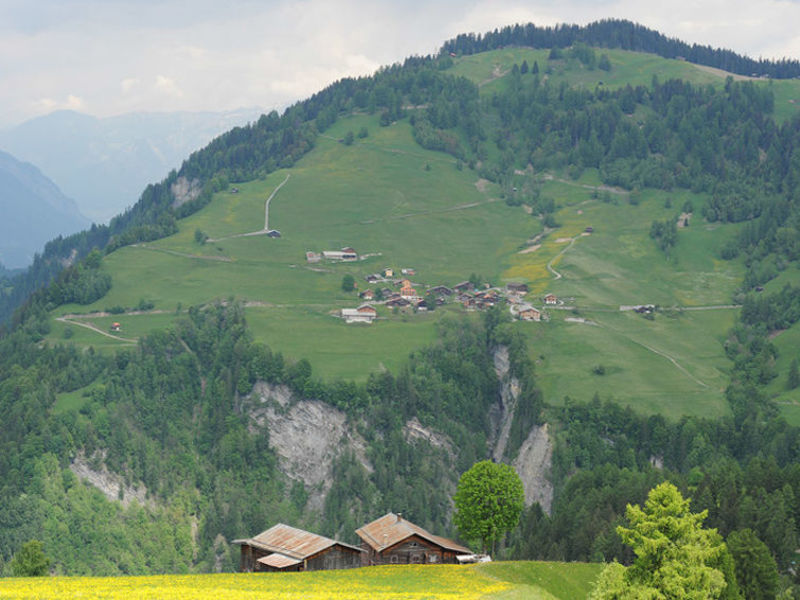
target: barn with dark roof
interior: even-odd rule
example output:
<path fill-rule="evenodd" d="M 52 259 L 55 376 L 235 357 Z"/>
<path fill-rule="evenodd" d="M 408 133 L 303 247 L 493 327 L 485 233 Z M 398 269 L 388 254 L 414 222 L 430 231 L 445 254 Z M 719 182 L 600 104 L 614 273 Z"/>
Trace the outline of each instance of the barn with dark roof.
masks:
<path fill-rule="evenodd" d="M 280 523 L 250 539 L 239 539 L 232 542 L 241 546 L 240 570 L 244 572 L 261 571 L 296 571 L 342 569 L 358 567 L 362 565 L 362 555 L 365 551 L 360 548 Z"/>
<path fill-rule="evenodd" d="M 457 556 L 473 554 L 471 550 L 449 539 L 432 534 L 421 527 L 405 519 L 400 515 L 391 512 L 355 531 L 362 541 L 362 548 L 366 553 L 362 556 L 365 565 L 396 564 L 457 563 Z"/>

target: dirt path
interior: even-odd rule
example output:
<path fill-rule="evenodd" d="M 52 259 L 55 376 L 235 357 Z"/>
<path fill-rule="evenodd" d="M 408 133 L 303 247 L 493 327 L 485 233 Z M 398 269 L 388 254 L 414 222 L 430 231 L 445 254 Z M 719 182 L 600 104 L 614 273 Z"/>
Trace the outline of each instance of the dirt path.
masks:
<path fill-rule="evenodd" d="M 229 239 L 254 236 L 265 235 L 269 232 L 269 206 L 272 200 L 277 193 L 288 181 L 292 173 L 288 173 L 283 181 L 274 189 L 265 202 L 265 215 L 264 228 L 256 231 L 231 235 L 213 239 L 210 238 L 206 241 L 213 243 Z"/>
<path fill-rule="evenodd" d="M 509 70 L 503 71 L 501 65 L 495 65 L 489 78 L 482 81 L 478 84 L 478 87 L 482 87 L 502 77 L 509 72 Z"/>
<path fill-rule="evenodd" d="M 562 274 L 556 271 L 553 267 L 554 262 L 562 256 L 568 249 L 572 247 L 577 240 L 582 237 L 582 235 L 579 235 L 572 238 L 569 244 L 547 263 L 546 267 L 549 272 L 554 276 L 556 280 L 562 278 Z"/>
<path fill-rule="evenodd" d="M 93 331 L 109 338 L 132 344 L 136 344 L 138 340 L 136 339 L 124 338 L 120 336 L 116 336 L 106 331 L 91 323 L 81 322 L 83 321 L 69 319 L 65 317 L 57 317 L 56 320 L 62 322 L 79 326 Z"/>
<path fill-rule="evenodd" d="M 468 209 L 499 201 L 495 198 L 491 198 L 487 200 L 469 203 L 441 209 L 435 209 L 400 215 L 362 221 L 359 223 L 364 224 L 372 224 L 376 223 L 403 219 L 427 215 L 434 214 L 438 214 Z"/>

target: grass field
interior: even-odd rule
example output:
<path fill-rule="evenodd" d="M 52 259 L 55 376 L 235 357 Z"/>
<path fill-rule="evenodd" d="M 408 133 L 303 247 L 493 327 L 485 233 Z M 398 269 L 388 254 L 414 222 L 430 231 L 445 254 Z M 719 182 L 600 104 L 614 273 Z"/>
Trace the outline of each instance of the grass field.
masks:
<path fill-rule="evenodd" d="M 399 369 L 411 352 L 436 339 L 436 323 L 444 313 L 463 313 L 459 305 L 427 314 L 395 314 L 382 308 L 373 325 L 347 325 L 334 316 L 338 309 L 358 305 L 358 295 L 341 291 L 342 276 L 352 274 L 362 290 L 365 276 L 387 266 L 416 268 L 412 281 L 419 287 L 461 282 L 474 273 L 499 286 L 511 281 L 528 282 L 535 306 L 548 291 L 560 296 L 574 310 L 551 310 L 549 323 L 518 325 L 531 339 L 531 351 L 547 401 L 558 404 L 566 396 L 587 401 L 595 392 L 638 408 L 676 416 L 686 413 L 714 416 L 728 412 L 722 396 L 729 366 L 721 344 L 737 313 L 726 307 L 744 272 L 741 263 L 720 261 L 718 250 L 739 226 L 708 224 L 693 216 L 688 227 L 680 230 L 675 250 L 668 259 L 649 236 L 651 222 L 676 216 L 688 199 L 698 212 L 706 197 L 685 191 L 643 191 L 639 205 L 631 206 L 627 192 L 598 190 L 598 171 L 589 168 L 576 180 L 561 179 L 559 174 L 540 174 L 542 193 L 556 200 L 558 228 L 537 240 L 538 248 L 522 254 L 544 230 L 539 220 L 518 207 L 507 207 L 495 185 L 480 180 L 472 170 L 459 170 L 451 156 L 422 149 L 414 142 L 408 121 L 380 128 L 375 116 L 357 115 L 340 119 L 292 169 L 278 171 L 261 180 L 237 184 L 238 192 L 220 191 L 206 208 L 179 222 L 179 232 L 168 238 L 119 250 L 104 258 L 102 268 L 113 276 L 110 294 L 89 307 L 61 306 L 53 316 L 152 302 L 156 309 L 147 313 L 106 316 L 84 314 L 78 319 L 105 332 L 117 320 L 123 327 L 116 340 L 75 324 L 54 321 L 48 343 L 70 343 L 103 351 L 125 347 L 150 330 L 167 327 L 181 310 L 217 299 L 238 298 L 246 303 L 246 314 L 253 337 L 293 360 L 308 358 L 317 377 L 363 381 L 374 371 Z M 588 71 L 568 60 L 550 75 L 569 79 L 570 85 L 594 85 L 591 78 L 604 77 L 604 86 L 643 82 L 657 66 L 664 77 L 688 73 L 699 83 L 720 79 L 687 63 L 611 50 L 612 72 Z M 452 70 L 492 86 L 505 84 L 493 76 L 523 59 L 546 66 L 546 52 L 522 49 L 509 49 L 458 59 Z M 305 263 L 305 252 L 338 249 L 349 245 L 368 258 L 352 263 Z M 659 313 L 653 322 L 619 310 L 620 305 L 651 304 L 704 310 Z M 280 230 L 283 237 L 236 236 L 263 228 L 265 199 L 284 181 L 270 205 L 270 227 Z M 348 146 L 337 141 L 364 126 L 370 134 Z M 194 241 L 197 229 L 211 237 L 204 246 Z M 592 374 L 597 365 L 608 367 L 604 376 Z M 581 235 L 591 225 L 593 234 Z"/>
<path fill-rule="evenodd" d="M 571 86 L 580 86 L 591 89 L 599 85 L 612 89 L 627 86 L 650 86 L 655 73 L 660 81 L 678 78 L 700 85 L 723 86 L 728 73 L 679 60 L 667 59 L 651 54 L 612 49 L 596 49 L 596 55 L 607 54 L 612 67 L 610 71 L 586 68 L 575 59 L 548 60 L 549 50 L 511 47 L 457 58 L 450 72 L 469 78 L 481 87 L 481 93 L 488 95 L 501 90 L 508 84 L 507 76 L 515 63 L 519 65 L 526 60 L 531 68 L 538 61 L 540 78 L 547 77 L 550 82 L 557 85 L 563 81 Z M 756 85 L 771 87 L 775 97 L 774 117 L 782 122 L 800 111 L 800 80 L 770 80 L 756 79 Z"/>
<path fill-rule="evenodd" d="M 96 577 L 13 578 L 0 580 L 0 596 L 5 600 L 32 600 L 80 598 L 87 600 L 178 600 L 214 598 L 218 600 L 263 598 L 324 600 L 336 598 L 369 599 L 399 599 L 418 600 L 455 599 L 472 600 L 485 599 L 578 600 L 586 597 L 601 568 L 601 564 L 513 562 L 473 566 L 438 565 L 374 567 L 343 571 L 323 571 L 300 573 L 229 574 L 219 575 L 170 575 L 135 577 Z"/>

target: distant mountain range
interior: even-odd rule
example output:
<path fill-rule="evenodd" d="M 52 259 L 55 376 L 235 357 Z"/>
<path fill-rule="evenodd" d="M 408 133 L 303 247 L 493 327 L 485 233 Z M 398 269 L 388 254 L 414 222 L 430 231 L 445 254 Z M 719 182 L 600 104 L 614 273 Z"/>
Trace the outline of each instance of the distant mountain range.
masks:
<path fill-rule="evenodd" d="M 226 112 L 212 112 L 134 113 L 105 118 L 99 118 L 71 111 L 59 111 L 27 121 L 13 128 L 0 132 L 0 148 L 35 165 L 50 176 L 66 195 L 75 199 L 81 212 L 96 222 L 103 223 L 136 202 L 147 184 L 163 179 L 171 169 L 177 168 L 190 153 L 204 146 L 216 136 L 235 127 L 257 119 L 263 111 L 258 107 Z"/>
<path fill-rule="evenodd" d="M 81 214 L 75 202 L 64 194 L 55 184 L 33 165 L 19 161 L 9 154 L 0 151 L 0 235 L 0 263 L 11 269 L 27 266 L 32 260 L 34 253 L 41 250 L 45 243 L 55 237 L 74 233 L 90 225 L 90 220 Z"/>

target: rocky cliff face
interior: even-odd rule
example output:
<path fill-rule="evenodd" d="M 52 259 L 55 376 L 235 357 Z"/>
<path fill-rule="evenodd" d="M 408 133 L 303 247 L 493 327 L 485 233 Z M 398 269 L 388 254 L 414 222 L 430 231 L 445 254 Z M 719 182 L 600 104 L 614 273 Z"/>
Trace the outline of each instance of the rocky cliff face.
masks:
<path fill-rule="evenodd" d="M 374 470 L 366 457 L 366 444 L 342 411 L 320 401 L 296 398 L 287 386 L 258 382 L 245 403 L 251 419 L 251 431 L 267 429 L 271 446 L 278 456 L 280 469 L 289 479 L 303 482 L 309 495 L 308 507 L 313 510 L 321 510 L 332 482 L 332 468 L 335 459 L 345 451 L 351 451 L 368 472 Z"/>
<path fill-rule="evenodd" d="M 512 463 L 523 483 L 526 505 L 529 506 L 538 501 L 545 512 L 550 515 L 553 496 L 553 487 L 548 478 L 552 462 L 552 454 L 553 446 L 548 433 L 548 425 L 544 424 L 533 428 L 519 450 Z M 500 345 L 494 352 L 495 371 L 500 383 L 498 402 L 492 409 L 491 419 L 493 426 L 493 434 L 490 439 L 491 457 L 496 462 L 501 462 L 505 454 L 511 425 L 513 421 L 520 389 L 519 381 L 511 375 L 508 348 Z"/>

